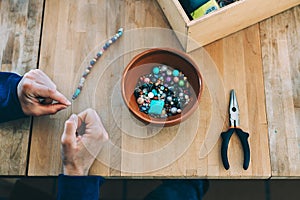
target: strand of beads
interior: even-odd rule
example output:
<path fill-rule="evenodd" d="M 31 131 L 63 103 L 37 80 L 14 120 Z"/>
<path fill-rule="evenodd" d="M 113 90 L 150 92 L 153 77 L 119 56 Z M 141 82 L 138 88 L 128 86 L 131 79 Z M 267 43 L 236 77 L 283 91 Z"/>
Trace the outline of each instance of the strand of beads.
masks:
<path fill-rule="evenodd" d="M 83 73 L 81 77 L 78 85 L 72 97 L 72 100 L 75 100 L 79 95 L 80 94 L 84 84 L 87 77 L 98 60 L 103 54 L 111 45 L 112 44 L 118 40 L 123 34 L 123 28 L 120 28 L 117 33 L 113 36 L 104 44 L 102 48 L 90 62 L 88 68 L 87 66 Z"/>

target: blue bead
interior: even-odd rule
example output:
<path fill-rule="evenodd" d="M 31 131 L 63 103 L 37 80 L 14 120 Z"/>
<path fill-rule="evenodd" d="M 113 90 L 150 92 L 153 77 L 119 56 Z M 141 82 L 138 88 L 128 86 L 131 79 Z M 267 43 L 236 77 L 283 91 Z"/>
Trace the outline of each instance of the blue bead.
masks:
<path fill-rule="evenodd" d="M 102 52 L 98 52 L 97 55 L 97 57 L 100 57 L 104 54 Z"/>
<path fill-rule="evenodd" d="M 107 48 L 111 45 L 110 44 L 109 42 L 106 42 L 105 45 Z"/>
<path fill-rule="evenodd" d="M 90 65 L 94 65 L 96 62 L 93 60 L 91 60 L 90 63 Z"/>
<path fill-rule="evenodd" d="M 117 39 L 114 37 L 111 38 L 112 42 L 115 42 Z"/>

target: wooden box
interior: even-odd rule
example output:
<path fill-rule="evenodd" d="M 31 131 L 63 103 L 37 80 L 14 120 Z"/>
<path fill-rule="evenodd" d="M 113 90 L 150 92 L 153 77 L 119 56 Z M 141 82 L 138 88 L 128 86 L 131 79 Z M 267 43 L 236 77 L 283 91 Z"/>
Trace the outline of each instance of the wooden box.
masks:
<path fill-rule="evenodd" d="M 189 52 L 201 46 L 203 46 L 228 35 L 235 32 L 283 11 L 300 4 L 300 0 L 241 0 L 224 7 L 195 20 L 190 20 L 186 14 L 178 0 L 157 0 L 169 22 L 178 37 L 184 49 Z"/>

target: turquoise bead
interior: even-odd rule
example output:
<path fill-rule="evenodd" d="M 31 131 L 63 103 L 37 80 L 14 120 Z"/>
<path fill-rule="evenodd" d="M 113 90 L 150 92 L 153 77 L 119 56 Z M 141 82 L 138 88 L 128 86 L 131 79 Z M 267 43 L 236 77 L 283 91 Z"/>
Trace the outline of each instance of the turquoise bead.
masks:
<path fill-rule="evenodd" d="M 179 71 L 177 70 L 173 70 L 173 76 L 177 77 L 179 75 Z"/>
<path fill-rule="evenodd" d="M 152 100 L 150 104 L 149 114 L 161 114 L 165 103 L 163 102 L 165 101 L 159 100 Z"/>
<path fill-rule="evenodd" d="M 76 89 L 75 94 L 73 95 L 78 96 L 80 94 L 81 90 L 80 89 Z"/>
<path fill-rule="evenodd" d="M 152 70 L 154 74 L 158 74 L 160 70 L 158 67 L 154 67 L 153 70 Z"/>

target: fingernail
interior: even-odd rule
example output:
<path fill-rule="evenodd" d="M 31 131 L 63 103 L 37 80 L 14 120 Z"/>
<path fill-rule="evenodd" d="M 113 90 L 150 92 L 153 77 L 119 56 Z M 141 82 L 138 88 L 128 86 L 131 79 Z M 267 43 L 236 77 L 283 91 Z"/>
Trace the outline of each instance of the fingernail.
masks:
<path fill-rule="evenodd" d="M 69 106 L 71 105 L 71 103 L 67 98 L 66 105 Z"/>
<path fill-rule="evenodd" d="M 76 115 L 74 114 L 72 114 L 70 118 L 71 121 L 72 119 L 72 121 L 76 122 Z"/>

